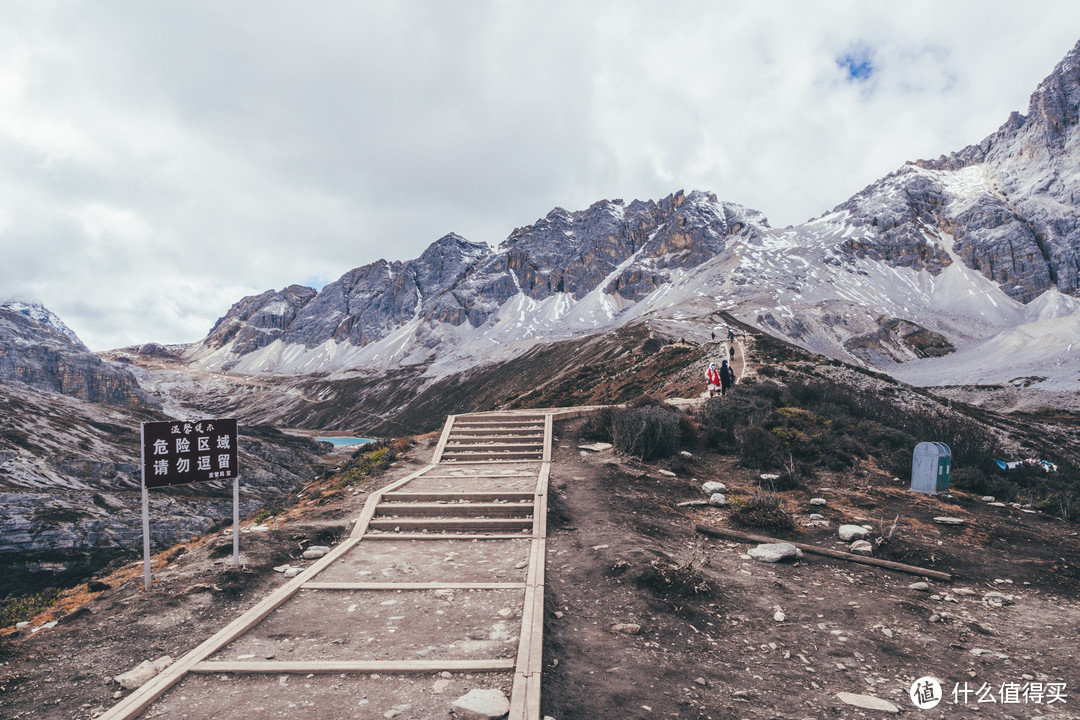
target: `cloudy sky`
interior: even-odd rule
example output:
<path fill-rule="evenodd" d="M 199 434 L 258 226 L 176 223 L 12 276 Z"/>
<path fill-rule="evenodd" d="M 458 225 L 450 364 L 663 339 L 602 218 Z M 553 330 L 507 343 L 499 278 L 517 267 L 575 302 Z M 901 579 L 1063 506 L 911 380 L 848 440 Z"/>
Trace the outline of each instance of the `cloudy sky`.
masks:
<path fill-rule="evenodd" d="M 778 228 L 815 217 L 911 159 L 935 157 L 981 140 L 1027 103 L 1031 92 L 1080 38 L 1080 2 L 961 0 L 893 3 L 841 0 L 746 2 L 488 2 L 215 0 L 58 2 L 3 0 L 0 4 L 0 298 L 42 301 L 96 350 L 144 342 L 187 342 L 200 339 L 233 302 L 246 295 L 299 282 L 317 287 L 378 258 L 407 260 L 449 231 L 494 245 L 557 206 L 575 211 L 603 198 L 658 199 L 680 189 L 700 188 L 764 212 Z"/>

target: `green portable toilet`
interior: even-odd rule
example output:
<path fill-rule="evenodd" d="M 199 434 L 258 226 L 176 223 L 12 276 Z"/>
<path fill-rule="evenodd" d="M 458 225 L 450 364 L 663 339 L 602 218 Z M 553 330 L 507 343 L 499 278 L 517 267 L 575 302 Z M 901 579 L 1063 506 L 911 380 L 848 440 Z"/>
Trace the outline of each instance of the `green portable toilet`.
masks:
<path fill-rule="evenodd" d="M 934 442 L 923 442 L 918 444 L 914 450 L 911 485 L 911 491 L 927 494 L 935 494 L 948 492 L 951 469 L 951 450 L 946 444 Z"/>

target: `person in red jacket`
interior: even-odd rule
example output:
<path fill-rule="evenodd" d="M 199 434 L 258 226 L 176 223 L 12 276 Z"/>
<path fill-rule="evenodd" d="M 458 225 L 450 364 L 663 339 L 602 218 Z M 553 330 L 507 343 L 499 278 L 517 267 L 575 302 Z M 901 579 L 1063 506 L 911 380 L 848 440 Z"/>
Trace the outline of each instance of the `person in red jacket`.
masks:
<path fill-rule="evenodd" d="M 709 396 L 714 397 L 717 392 L 721 390 L 722 382 L 721 376 L 714 362 L 711 361 L 706 372 L 706 379 L 708 388 Z"/>

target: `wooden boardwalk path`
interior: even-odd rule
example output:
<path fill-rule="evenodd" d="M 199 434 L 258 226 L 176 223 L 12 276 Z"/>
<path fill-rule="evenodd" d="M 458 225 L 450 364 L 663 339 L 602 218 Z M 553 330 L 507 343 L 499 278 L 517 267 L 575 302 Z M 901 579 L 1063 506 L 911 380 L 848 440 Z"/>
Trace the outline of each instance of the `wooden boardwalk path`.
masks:
<path fill-rule="evenodd" d="M 449 416 L 430 464 L 371 495 L 348 538 L 322 558 L 102 715 L 99 719 L 170 718 L 334 717 L 446 717 L 453 699 L 474 688 L 500 689 L 510 700 L 510 720 L 539 720 L 547 503 L 554 419 L 585 414 L 588 407 Z"/>

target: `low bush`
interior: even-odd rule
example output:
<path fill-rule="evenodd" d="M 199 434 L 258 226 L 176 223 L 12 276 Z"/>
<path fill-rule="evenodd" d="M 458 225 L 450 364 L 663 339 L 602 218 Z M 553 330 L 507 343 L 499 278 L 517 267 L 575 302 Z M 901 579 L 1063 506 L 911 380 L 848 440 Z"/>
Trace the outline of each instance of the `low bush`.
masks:
<path fill-rule="evenodd" d="M 53 587 L 40 592 L 25 596 L 6 599 L 0 606 L 0 627 L 7 627 L 31 619 L 51 606 L 59 596 L 59 591 Z"/>
<path fill-rule="evenodd" d="M 794 527 L 794 517 L 786 508 L 781 497 L 775 493 L 758 489 L 750 497 L 737 499 L 732 502 L 733 510 L 730 517 L 737 524 L 746 527 L 770 531 L 780 531 L 789 530 Z"/>
<path fill-rule="evenodd" d="M 682 429 L 678 412 L 653 405 L 644 407 L 617 409 L 612 414 L 610 428 L 610 441 L 621 451 L 645 460 L 652 460 L 670 456 L 679 449 L 682 435 Z"/>

